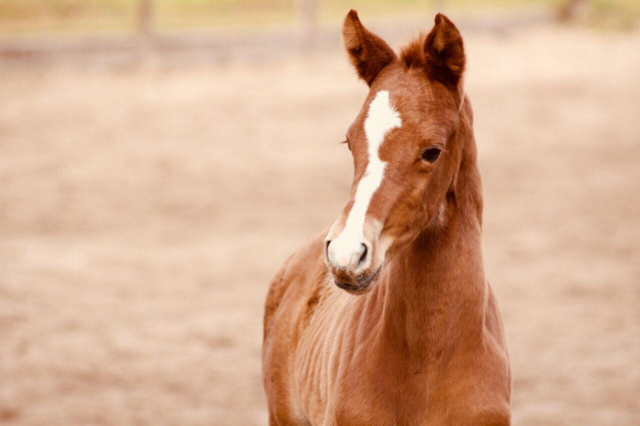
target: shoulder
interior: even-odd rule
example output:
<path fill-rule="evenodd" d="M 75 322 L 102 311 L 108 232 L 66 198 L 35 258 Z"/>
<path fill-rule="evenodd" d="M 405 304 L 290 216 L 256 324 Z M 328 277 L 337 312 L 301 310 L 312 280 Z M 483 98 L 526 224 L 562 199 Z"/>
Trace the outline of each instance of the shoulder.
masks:
<path fill-rule="evenodd" d="M 323 277 L 325 272 L 323 253 L 324 241 L 327 232 L 323 232 L 301 247 L 287 259 L 270 284 L 265 304 L 264 323 L 264 332 L 266 337 L 272 319 L 281 306 L 283 301 L 287 299 L 289 307 L 305 302 L 309 294 L 315 293 L 315 289 Z"/>

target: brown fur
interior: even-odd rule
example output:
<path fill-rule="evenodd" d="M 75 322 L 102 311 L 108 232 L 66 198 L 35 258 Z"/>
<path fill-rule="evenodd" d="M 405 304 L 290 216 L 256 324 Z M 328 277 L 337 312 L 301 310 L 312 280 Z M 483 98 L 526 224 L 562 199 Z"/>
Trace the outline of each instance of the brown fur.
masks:
<path fill-rule="evenodd" d="M 370 85 L 383 68 L 393 62 L 396 58 L 395 52 L 378 36 L 370 32 L 361 24 L 356 11 L 351 10 L 345 19 L 342 32 L 345 47 L 349 54 L 350 58 L 360 77 Z"/>
<path fill-rule="evenodd" d="M 379 90 L 389 90 L 402 117 L 402 126 L 388 134 L 379 154 L 388 164 L 383 182 L 372 198 L 366 219 L 382 224 L 371 248 L 380 260 L 381 272 L 359 296 L 351 295 L 332 284 L 337 272 L 324 260 L 325 232 L 292 256 L 272 282 L 265 306 L 263 357 L 263 378 L 268 401 L 271 425 L 510 425 L 510 374 L 506 344 L 496 301 L 484 275 L 481 244 L 482 194 L 469 100 L 461 97 L 465 58 L 459 30 L 445 17 L 438 14 L 433 31 L 403 50 L 400 60 L 396 56 L 388 63 L 387 44 L 364 28 L 353 11 L 345 19 L 345 45 L 360 76 L 372 87 L 364 107 L 347 134 L 354 158 L 354 188 L 362 177 L 367 161 L 366 138 L 362 129 L 369 102 Z M 433 165 L 420 160 L 420 152 L 435 144 L 442 144 L 443 152 Z M 353 203 L 354 193 L 332 229 L 340 229 Z M 354 37 L 363 47 L 355 48 Z"/>
<path fill-rule="evenodd" d="M 457 29 L 447 17 L 441 14 L 436 14 L 434 29 L 427 35 L 422 34 L 401 51 L 401 60 L 406 68 L 423 68 L 430 79 L 455 87 L 460 84 L 460 80 L 464 72 L 466 63 L 463 40 Z"/>

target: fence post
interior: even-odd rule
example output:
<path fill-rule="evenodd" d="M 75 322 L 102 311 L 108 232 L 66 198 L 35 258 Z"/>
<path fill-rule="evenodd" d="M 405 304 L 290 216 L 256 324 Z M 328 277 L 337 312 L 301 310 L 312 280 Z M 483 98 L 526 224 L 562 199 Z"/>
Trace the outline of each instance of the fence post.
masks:
<path fill-rule="evenodd" d="M 587 4 L 587 0 L 566 0 L 560 7 L 558 11 L 558 16 L 560 21 L 563 22 L 569 21 L 578 17 L 585 11 Z"/>
<path fill-rule="evenodd" d="M 149 53 L 153 49 L 154 25 L 153 26 L 154 16 L 154 0 L 139 0 L 138 7 L 138 36 L 140 53 L 144 56 Z"/>
<path fill-rule="evenodd" d="M 153 15 L 154 11 L 153 4 L 153 0 L 139 0 L 139 14 L 138 18 L 139 30 L 141 36 L 147 38 L 151 37 L 153 30 Z"/>
<path fill-rule="evenodd" d="M 317 40 L 318 30 L 318 7 L 317 0 L 298 0 L 298 11 L 302 38 L 301 42 L 304 49 L 312 48 L 315 44 Z"/>

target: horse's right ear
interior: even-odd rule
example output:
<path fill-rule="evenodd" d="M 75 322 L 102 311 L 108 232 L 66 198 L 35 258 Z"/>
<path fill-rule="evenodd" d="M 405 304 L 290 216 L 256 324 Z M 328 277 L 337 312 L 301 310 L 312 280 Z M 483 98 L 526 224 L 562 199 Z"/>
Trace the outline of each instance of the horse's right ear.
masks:
<path fill-rule="evenodd" d="M 366 29 L 360 21 L 356 10 L 350 10 L 344 21 L 342 32 L 345 47 L 353 64 L 361 78 L 370 85 L 382 69 L 388 65 L 396 59 L 396 55 L 387 43 L 379 37 Z"/>

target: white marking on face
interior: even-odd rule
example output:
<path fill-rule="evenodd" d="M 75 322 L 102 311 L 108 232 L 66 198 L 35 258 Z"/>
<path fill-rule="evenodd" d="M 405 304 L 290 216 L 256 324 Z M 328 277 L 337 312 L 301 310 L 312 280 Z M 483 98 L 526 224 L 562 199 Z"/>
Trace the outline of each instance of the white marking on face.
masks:
<path fill-rule="evenodd" d="M 390 103 L 388 91 L 379 91 L 370 104 L 367 116 L 364 123 L 364 128 L 368 146 L 368 162 L 365 172 L 356 189 L 355 200 L 346 222 L 345 227 L 341 233 L 330 245 L 330 257 L 341 267 L 355 266 L 362 254 L 361 245 L 364 239 L 364 227 L 366 214 L 372 197 L 382 182 L 385 168 L 387 163 L 381 160 L 379 156 L 379 151 L 388 132 L 393 129 L 401 126 L 402 122 L 399 114 Z M 369 265 L 362 265 L 363 269 Z"/>

